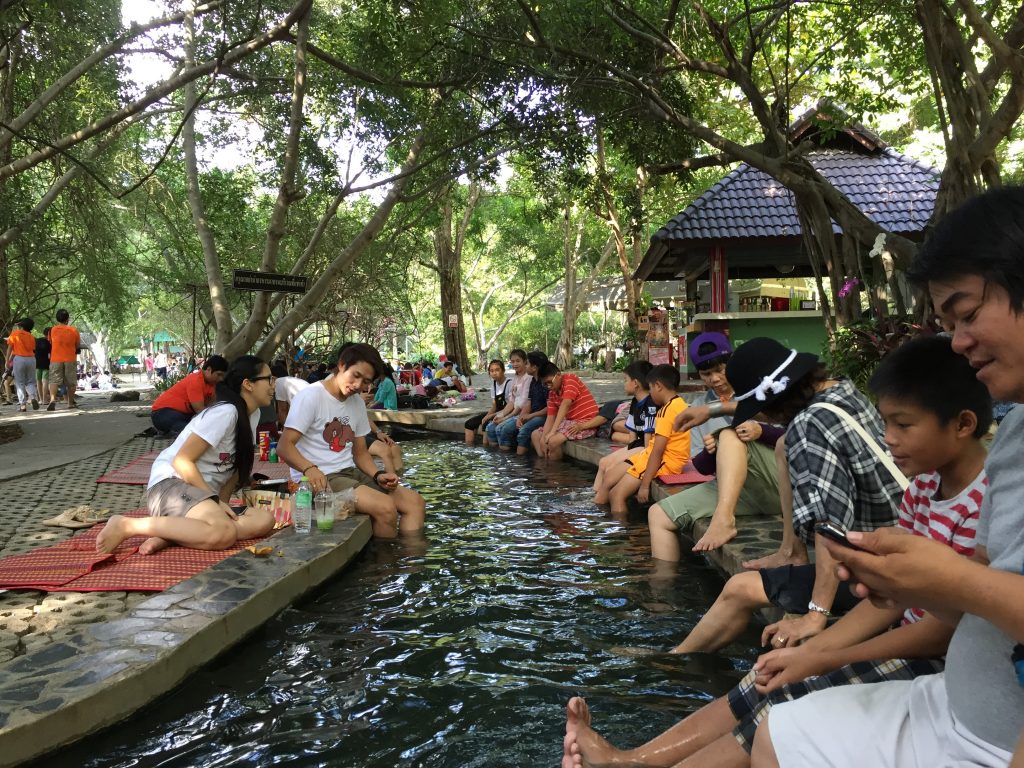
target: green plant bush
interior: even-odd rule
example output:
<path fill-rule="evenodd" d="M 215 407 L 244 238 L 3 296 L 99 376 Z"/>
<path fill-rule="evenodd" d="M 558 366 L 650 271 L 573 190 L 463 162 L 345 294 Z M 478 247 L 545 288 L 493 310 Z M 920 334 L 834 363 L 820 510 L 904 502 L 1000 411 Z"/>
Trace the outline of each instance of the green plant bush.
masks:
<path fill-rule="evenodd" d="M 907 340 L 918 335 L 934 333 L 933 329 L 919 325 L 904 317 L 891 317 L 878 320 L 866 320 L 838 329 L 832 341 L 824 344 L 822 359 L 831 375 L 847 377 L 862 392 L 868 393 L 867 384 L 882 358 Z"/>
<path fill-rule="evenodd" d="M 154 385 L 154 390 L 159 393 L 161 393 L 165 391 L 175 384 L 183 379 L 185 375 L 172 375 L 174 376 L 169 376 L 163 379 L 156 377 Z"/>

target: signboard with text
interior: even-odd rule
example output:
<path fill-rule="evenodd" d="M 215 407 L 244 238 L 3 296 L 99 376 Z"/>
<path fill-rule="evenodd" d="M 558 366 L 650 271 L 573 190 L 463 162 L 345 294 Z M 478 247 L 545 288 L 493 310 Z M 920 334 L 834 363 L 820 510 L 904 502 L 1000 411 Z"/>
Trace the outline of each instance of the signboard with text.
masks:
<path fill-rule="evenodd" d="M 246 270 L 233 270 L 232 287 L 239 290 L 278 292 L 305 293 L 308 289 L 308 277 L 300 275 L 292 275 Z"/>
<path fill-rule="evenodd" d="M 448 314 L 448 328 L 458 328 L 458 314 Z"/>

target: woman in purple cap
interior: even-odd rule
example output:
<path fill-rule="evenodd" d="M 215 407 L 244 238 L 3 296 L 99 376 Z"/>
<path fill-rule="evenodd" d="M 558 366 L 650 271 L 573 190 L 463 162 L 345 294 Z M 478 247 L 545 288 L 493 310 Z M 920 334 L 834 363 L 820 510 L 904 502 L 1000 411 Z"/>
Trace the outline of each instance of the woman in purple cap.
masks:
<path fill-rule="evenodd" d="M 648 514 L 652 552 L 654 559 L 676 562 L 680 559 L 679 529 L 691 527 L 695 521 L 711 517 L 710 527 L 692 549 L 698 552 L 718 549 L 737 535 L 736 516 L 780 515 L 779 470 L 775 447 L 784 432 L 783 427 L 749 420 L 734 428 L 730 426 L 730 419 L 718 416 L 691 430 L 691 445 L 697 447 L 692 460 L 695 468 L 703 474 L 716 475 L 715 480 L 697 485 L 673 495 L 650 507 Z M 708 390 L 701 404 L 708 406 L 732 402 L 735 394 L 726 377 L 726 365 L 733 351 L 728 339 L 722 333 L 706 332 L 694 338 L 689 346 L 690 358 Z"/>

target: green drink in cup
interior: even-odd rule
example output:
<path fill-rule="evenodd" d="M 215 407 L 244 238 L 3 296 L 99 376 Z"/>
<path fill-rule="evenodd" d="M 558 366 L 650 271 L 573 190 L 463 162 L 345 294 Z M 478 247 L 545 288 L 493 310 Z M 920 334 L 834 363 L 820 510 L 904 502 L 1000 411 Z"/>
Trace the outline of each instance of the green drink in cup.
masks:
<path fill-rule="evenodd" d="M 319 531 L 329 531 L 333 529 L 338 502 L 335 494 L 329 491 L 324 491 L 317 494 L 315 498 L 316 523 Z"/>

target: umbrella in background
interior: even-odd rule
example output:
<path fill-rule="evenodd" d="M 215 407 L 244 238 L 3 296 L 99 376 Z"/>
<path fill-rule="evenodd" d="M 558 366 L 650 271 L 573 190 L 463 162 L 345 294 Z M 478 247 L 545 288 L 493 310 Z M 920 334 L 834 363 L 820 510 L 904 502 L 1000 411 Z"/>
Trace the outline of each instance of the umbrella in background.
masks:
<path fill-rule="evenodd" d="M 136 356 L 132 355 L 123 355 L 117 359 L 117 365 L 138 365 L 141 363 Z"/>

